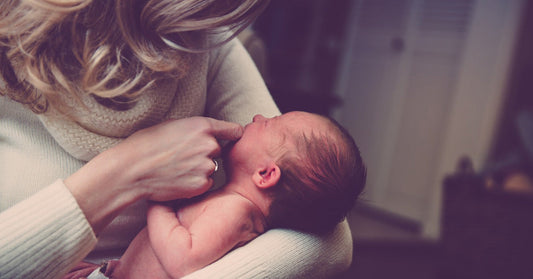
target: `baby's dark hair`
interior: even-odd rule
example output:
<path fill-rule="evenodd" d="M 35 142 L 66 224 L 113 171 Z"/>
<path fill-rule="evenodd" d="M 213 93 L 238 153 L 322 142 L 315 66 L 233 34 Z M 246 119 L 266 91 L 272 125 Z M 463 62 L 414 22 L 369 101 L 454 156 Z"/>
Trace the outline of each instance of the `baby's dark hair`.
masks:
<path fill-rule="evenodd" d="M 268 223 L 271 228 L 287 228 L 314 233 L 319 233 L 331 230 L 337 224 L 342 221 L 353 206 L 364 187 L 366 182 L 366 168 L 362 160 L 359 149 L 348 131 L 333 119 L 326 118 L 332 126 L 327 132 L 312 133 L 311 135 L 298 135 L 296 140 L 297 152 L 289 152 L 277 163 L 281 170 L 281 176 L 279 182 L 271 191 L 272 201 L 268 217 Z"/>

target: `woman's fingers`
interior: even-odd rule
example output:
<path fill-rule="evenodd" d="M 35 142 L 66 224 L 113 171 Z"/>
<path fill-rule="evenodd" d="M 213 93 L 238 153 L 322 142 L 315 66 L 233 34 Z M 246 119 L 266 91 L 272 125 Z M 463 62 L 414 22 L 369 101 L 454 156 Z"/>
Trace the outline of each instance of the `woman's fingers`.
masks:
<path fill-rule="evenodd" d="M 243 127 L 239 124 L 210 118 L 205 118 L 210 124 L 212 129 L 211 133 L 216 139 L 223 140 L 234 141 L 239 139 L 242 135 L 243 131 Z"/>

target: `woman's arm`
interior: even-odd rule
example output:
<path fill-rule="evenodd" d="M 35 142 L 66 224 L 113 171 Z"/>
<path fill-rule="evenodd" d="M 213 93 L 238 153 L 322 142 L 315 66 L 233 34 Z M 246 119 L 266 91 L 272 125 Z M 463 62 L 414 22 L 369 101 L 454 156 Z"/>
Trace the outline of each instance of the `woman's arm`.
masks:
<path fill-rule="evenodd" d="M 58 177 L 66 177 L 81 167 L 84 163 L 71 157 L 57 145 L 35 115 L 20 104 L 10 100 L 6 97 L 0 97 L 0 278 L 57 278 L 58 274 L 68 271 L 71 265 L 82 259 L 95 246 L 96 238 L 76 201 Z"/>
<path fill-rule="evenodd" d="M 352 258 L 352 240 L 350 230 L 345 220 L 331 232 L 320 236 L 311 235 L 289 230 L 279 229 L 269 230 L 244 246 L 232 251 L 219 260 L 208 266 L 184 277 L 184 279 L 229 278 L 249 279 L 262 278 L 334 278 L 337 274 L 346 270 L 350 266 Z"/>
<path fill-rule="evenodd" d="M 334 274 L 348 268 L 352 259 L 352 238 L 348 223 L 344 221 L 336 227 L 334 231 L 329 234 L 321 236 L 315 236 L 288 230 L 271 230 L 244 246 L 233 251 L 216 262 L 186 277 L 187 278 L 210 278 L 214 276 L 228 278 L 259 278 L 263 277 L 280 278 L 329 278 Z M 254 64 L 243 47 L 236 39 L 215 52 L 211 60 L 211 66 L 209 73 L 208 112 L 210 116 L 243 124 L 250 122 L 253 116 L 258 113 L 268 116 L 278 115 L 279 111 L 275 104 Z"/>
<path fill-rule="evenodd" d="M 80 261 L 89 253 L 96 243 L 96 238 L 84 215 L 74 199 L 61 180 L 57 180 L 56 182 L 40 191 L 29 198 L 0 213 L 0 278 L 22 279 L 29 278 L 55 278 L 69 270 L 72 265 Z"/>
<path fill-rule="evenodd" d="M 109 196 L 117 192 L 106 187 L 117 186 L 121 180 L 124 187 L 129 186 L 124 184 L 125 179 L 119 177 L 128 173 L 118 173 L 117 177 L 110 175 L 119 170 L 118 165 L 126 169 L 130 174 L 134 174 L 131 168 L 143 169 L 144 173 L 139 172 L 131 187 L 142 187 L 150 177 L 146 174 L 161 175 L 176 169 L 157 168 L 157 164 L 149 164 L 143 160 L 129 161 L 125 159 L 120 163 L 119 157 L 113 157 L 110 161 L 100 158 L 76 172 L 84 163 L 71 157 L 56 144 L 34 115 L 19 104 L 0 97 L 0 197 L 0 206 L 3 210 L 0 214 L 0 278 L 58 278 L 84 257 L 95 246 L 96 238 L 91 225 L 97 233 L 111 217 L 100 214 L 105 210 L 115 210 L 114 214 L 123 207 L 120 203 L 137 197 L 128 197 L 115 200 Z M 151 144 L 159 146 L 165 143 L 175 145 L 168 139 L 176 136 L 175 126 L 165 126 L 169 129 L 153 134 L 154 138 L 149 140 L 151 132 L 147 131 L 129 142 L 129 148 L 124 148 L 122 152 L 127 152 L 130 159 L 141 152 L 136 147 Z M 241 126 L 230 123 L 231 129 L 221 128 L 218 121 L 206 120 L 207 126 L 202 133 L 191 137 L 213 138 L 215 136 L 234 138 L 240 136 Z M 184 189 L 152 179 L 159 182 L 158 189 L 167 189 L 158 196 L 154 187 L 146 188 L 146 193 L 138 194 L 162 200 L 166 198 L 161 195 L 192 195 L 195 190 L 190 188 Z M 70 192 L 61 179 L 51 184 L 57 177 L 68 177 L 71 173 L 76 173 L 71 178 L 88 179 L 97 187 L 91 189 L 89 184 L 75 183 L 69 184 Z M 211 172 L 214 164 L 204 153 L 204 159 L 186 166 L 193 169 L 195 164 L 208 164 L 199 168 L 195 176 L 205 175 L 207 169 Z M 166 158 L 185 160 L 190 159 L 177 154 Z M 99 169 L 97 173 L 91 173 L 90 168 Z M 180 145 L 179 149 L 190 149 L 185 145 Z M 169 148 L 162 154 L 172 154 Z M 131 195 L 127 188 L 124 195 Z M 19 201 L 26 196 L 30 197 L 24 201 Z M 166 165 L 162 159 L 162 155 L 159 162 Z M 99 205 L 103 208 L 102 212 L 98 210 Z M 90 215 L 91 210 L 98 215 Z M 50 183 L 50 187 L 41 187 Z M 214 147 L 215 153 L 220 148 Z M 191 180 L 194 176 L 186 176 Z"/>

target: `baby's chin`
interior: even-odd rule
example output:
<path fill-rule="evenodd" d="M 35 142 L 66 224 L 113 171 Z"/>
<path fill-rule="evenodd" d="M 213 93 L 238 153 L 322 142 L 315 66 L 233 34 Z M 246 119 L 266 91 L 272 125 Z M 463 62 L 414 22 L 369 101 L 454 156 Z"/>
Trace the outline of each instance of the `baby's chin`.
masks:
<path fill-rule="evenodd" d="M 224 162 L 228 162 L 231 152 L 237 141 L 231 141 L 233 142 L 229 142 L 222 147 L 221 154 L 221 158 L 222 158 Z"/>

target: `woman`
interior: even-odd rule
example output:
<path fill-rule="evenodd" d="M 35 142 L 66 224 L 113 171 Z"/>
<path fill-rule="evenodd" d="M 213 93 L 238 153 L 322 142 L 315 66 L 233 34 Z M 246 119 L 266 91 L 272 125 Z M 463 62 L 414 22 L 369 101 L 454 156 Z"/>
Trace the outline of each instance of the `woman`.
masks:
<path fill-rule="evenodd" d="M 253 20 L 267 3 L 259 0 L 225 1 L 203 0 L 111 1 L 71 0 L 9 0 L 0 2 L 1 81 L 0 117 L 0 278 L 58 278 L 94 249 L 90 256 L 95 261 L 118 256 L 145 222 L 144 199 L 167 200 L 195 196 L 207 190 L 212 184 L 210 177 L 215 167 L 211 159 L 217 156 L 221 148 L 216 139 L 233 141 L 240 137 L 241 127 L 237 124 L 194 116 L 206 116 L 244 124 L 256 113 L 272 116 L 279 113 L 254 66 L 239 43 L 226 34 L 235 34 Z M 316 237 L 277 230 L 209 267 L 191 275 L 242 277 L 243 272 L 253 277 L 275 274 L 286 276 L 310 273 L 324 275 L 349 262 L 351 249 L 341 249 L 342 253 L 335 252 L 349 233 L 345 225 L 328 236 Z M 295 265 L 292 260 L 311 260 L 317 252 L 329 257 L 342 256 L 331 265 L 320 265 L 321 273 L 306 265 Z"/>

